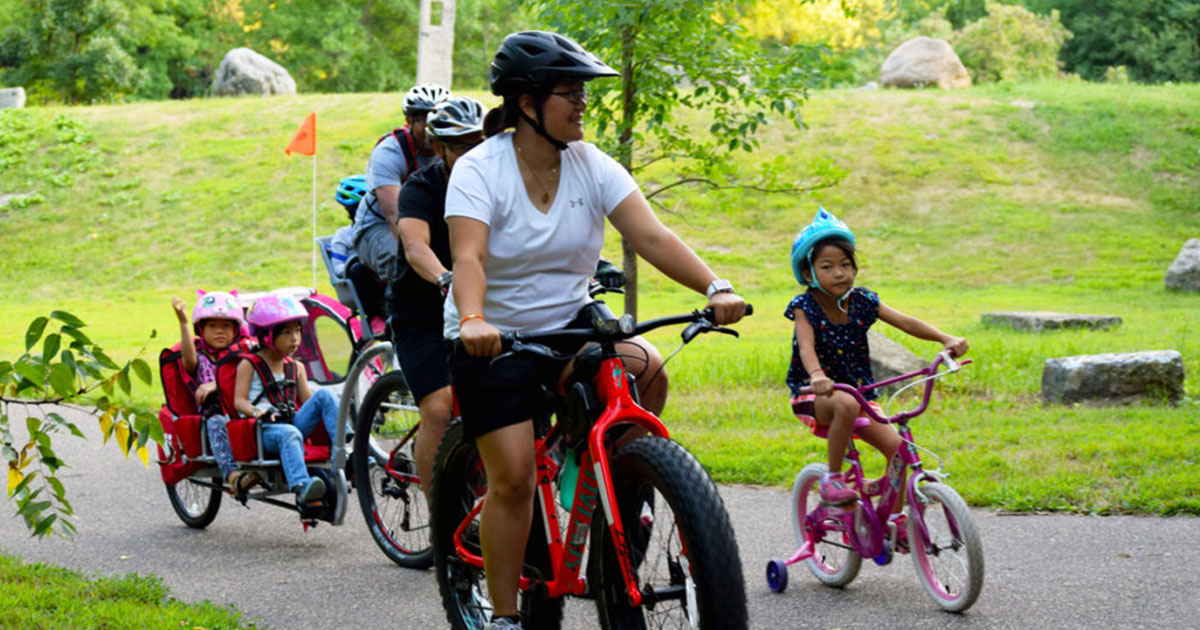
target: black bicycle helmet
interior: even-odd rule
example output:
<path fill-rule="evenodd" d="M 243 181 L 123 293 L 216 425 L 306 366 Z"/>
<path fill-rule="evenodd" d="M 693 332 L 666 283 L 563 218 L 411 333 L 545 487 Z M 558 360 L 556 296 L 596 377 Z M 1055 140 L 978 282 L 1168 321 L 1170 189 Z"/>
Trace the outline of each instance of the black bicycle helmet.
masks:
<path fill-rule="evenodd" d="M 521 94 L 545 95 L 551 91 L 558 82 L 576 79 L 586 81 L 594 78 L 619 76 L 618 72 L 589 53 L 567 36 L 544 31 L 521 31 L 507 36 L 501 44 L 491 64 L 491 87 L 493 94 L 514 99 Z M 567 144 L 549 135 L 544 126 L 540 100 L 535 121 L 522 112 L 518 115 L 531 125 L 534 130 L 560 151 L 567 149 Z"/>
<path fill-rule="evenodd" d="M 491 66 L 490 80 L 493 94 L 500 96 L 517 95 L 523 93 L 543 93 L 552 89 L 556 83 L 569 79 L 589 80 L 594 78 L 619 76 L 618 72 L 592 55 L 570 38 L 559 34 L 543 31 L 523 31 L 507 35 L 496 53 Z"/>
<path fill-rule="evenodd" d="M 426 118 L 426 132 L 431 138 L 442 139 L 458 137 L 483 131 L 484 108 L 480 101 L 467 97 L 453 97 L 436 105 Z"/>

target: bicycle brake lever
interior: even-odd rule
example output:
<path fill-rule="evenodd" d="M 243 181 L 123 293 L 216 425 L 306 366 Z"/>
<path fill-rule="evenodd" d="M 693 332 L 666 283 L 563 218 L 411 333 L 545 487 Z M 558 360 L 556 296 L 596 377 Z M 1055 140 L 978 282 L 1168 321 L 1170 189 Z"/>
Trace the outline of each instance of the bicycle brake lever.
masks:
<path fill-rule="evenodd" d="M 708 331 L 731 335 L 735 337 L 739 337 L 739 333 L 734 329 L 719 326 L 715 326 L 711 328 Z"/>
<path fill-rule="evenodd" d="M 706 320 L 702 319 L 689 324 L 681 333 L 681 337 L 684 343 L 688 343 L 707 328 L 714 327 Z"/>

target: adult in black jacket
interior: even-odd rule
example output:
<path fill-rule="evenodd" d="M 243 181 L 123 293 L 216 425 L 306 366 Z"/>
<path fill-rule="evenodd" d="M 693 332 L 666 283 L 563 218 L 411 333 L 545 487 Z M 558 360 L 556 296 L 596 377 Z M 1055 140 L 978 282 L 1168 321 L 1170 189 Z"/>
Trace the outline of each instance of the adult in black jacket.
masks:
<path fill-rule="evenodd" d="M 457 97 L 439 103 L 428 115 L 425 127 L 437 159 L 414 173 L 400 190 L 398 204 L 399 247 L 396 276 L 388 291 L 387 303 L 397 355 L 407 382 L 418 404 L 421 426 L 416 438 L 415 453 L 418 474 L 422 480 L 431 480 L 434 455 L 452 414 L 452 399 L 442 323 L 443 301 L 451 281 L 451 258 L 448 232 L 444 214 L 448 178 L 456 160 L 483 139 L 482 128 L 484 108 L 478 101 L 467 97 Z M 429 484 L 423 483 L 423 489 L 428 493 Z"/>

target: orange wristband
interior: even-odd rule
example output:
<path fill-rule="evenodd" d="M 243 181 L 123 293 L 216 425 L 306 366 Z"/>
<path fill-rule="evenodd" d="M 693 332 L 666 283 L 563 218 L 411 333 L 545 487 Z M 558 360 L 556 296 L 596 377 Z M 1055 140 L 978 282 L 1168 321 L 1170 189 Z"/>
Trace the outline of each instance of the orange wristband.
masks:
<path fill-rule="evenodd" d="M 467 321 L 473 319 L 478 319 L 482 321 L 486 321 L 481 313 L 473 313 L 465 316 L 460 319 L 460 328 Z"/>

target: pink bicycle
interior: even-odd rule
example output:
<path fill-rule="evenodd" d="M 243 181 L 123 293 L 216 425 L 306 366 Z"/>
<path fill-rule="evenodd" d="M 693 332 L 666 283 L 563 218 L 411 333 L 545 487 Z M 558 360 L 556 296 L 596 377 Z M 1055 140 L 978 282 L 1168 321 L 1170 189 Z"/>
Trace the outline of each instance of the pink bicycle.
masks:
<path fill-rule="evenodd" d="M 854 433 L 875 421 L 895 425 L 902 443 L 880 479 L 867 480 L 852 439 L 845 458 L 850 468 L 844 477 L 860 495 L 857 503 L 842 507 L 825 506 L 819 497 L 818 482 L 828 467 L 823 463 L 808 464 L 797 476 L 792 489 L 791 519 L 798 549 L 790 559 L 769 561 L 766 570 L 767 585 L 777 593 L 787 589 L 787 566 L 803 561 L 818 580 L 827 586 L 842 587 L 857 577 L 863 558 L 871 558 L 880 566 L 890 563 L 895 551 L 911 554 L 920 581 L 934 601 L 947 612 L 963 612 L 973 604 L 983 587 L 984 559 L 982 544 L 965 502 L 955 490 L 945 484 L 940 457 L 938 470 L 926 470 L 917 451 L 925 450 L 916 443 L 907 422 L 927 410 L 935 379 L 957 371 L 971 360 L 956 362 L 944 351 L 925 369 L 859 388 L 837 383 L 834 388 L 852 394 L 871 418 L 856 418 Z M 903 389 L 925 383 L 923 400 L 918 408 L 887 417 L 863 398 L 864 391 L 923 376 Z M 887 517 L 901 499 L 900 488 L 907 487 L 906 531 L 901 532 L 896 521 Z M 812 389 L 806 388 L 800 394 L 810 394 Z"/>

